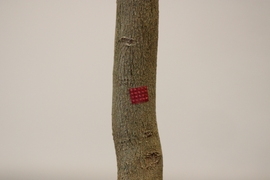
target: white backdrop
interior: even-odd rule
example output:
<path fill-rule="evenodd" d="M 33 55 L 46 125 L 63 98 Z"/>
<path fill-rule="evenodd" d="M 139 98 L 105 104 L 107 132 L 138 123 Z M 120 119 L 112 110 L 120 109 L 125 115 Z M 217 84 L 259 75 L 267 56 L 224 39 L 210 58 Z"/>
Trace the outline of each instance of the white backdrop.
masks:
<path fill-rule="evenodd" d="M 116 1 L 106 0 L 101 1 L 95 0 L 46 0 L 38 1 L 30 0 L 12 1 L 0 0 L 0 179 L 7 180 L 38 179 L 86 179 L 103 180 L 116 179 L 116 161 L 112 137 L 111 118 L 112 73 Z M 259 0 L 255 1 L 239 0 L 235 1 L 193 0 L 160 0 L 160 22 L 157 88 L 157 117 L 164 155 L 164 179 L 173 180 L 270 180 L 270 32 L 270 1 Z"/>

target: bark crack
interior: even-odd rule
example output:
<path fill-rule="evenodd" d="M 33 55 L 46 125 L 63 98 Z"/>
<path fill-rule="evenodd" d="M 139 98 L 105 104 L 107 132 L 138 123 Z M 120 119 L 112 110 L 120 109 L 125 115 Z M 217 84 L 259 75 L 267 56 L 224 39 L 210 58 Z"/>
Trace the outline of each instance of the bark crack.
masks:
<path fill-rule="evenodd" d="M 158 164 L 161 159 L 161 155 L 160 153 L 155 151 L 156 152 L 151 152 L 147 153 L 144 157 L 145 161 L 145 165 L 141 167 L 144 169 L 154 169 L 157 164 Z"/>
<path fill-rule="evenodd" d="M 144 133 L 144 137 L 151 137 L 153 134 L 154 133 L 150 130 L 146 130 Z"/>
<path fill-rule="evenodd" d="M 122 43 L 123 43 L 127 46 L 135 46 L 136 44 L 136 40 L 135 40 L 132 38 L 127 37 L 123 36 L 124 37 L 121 37 L 119 41 Z"/>

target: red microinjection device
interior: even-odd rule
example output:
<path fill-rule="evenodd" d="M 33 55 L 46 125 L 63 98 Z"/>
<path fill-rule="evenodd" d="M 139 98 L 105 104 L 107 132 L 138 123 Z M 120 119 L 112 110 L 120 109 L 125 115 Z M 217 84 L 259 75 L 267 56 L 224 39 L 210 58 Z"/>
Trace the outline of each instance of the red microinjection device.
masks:
<path fill-rule="evenodd" d="M 146 102 L 149 100 L 148 95 L 148 91 L 147 86 L 143 86 L 141 87 L 131 88 L 129 89 L 130 95 L 130 97 L 132 104 L 136 104 Z"/>

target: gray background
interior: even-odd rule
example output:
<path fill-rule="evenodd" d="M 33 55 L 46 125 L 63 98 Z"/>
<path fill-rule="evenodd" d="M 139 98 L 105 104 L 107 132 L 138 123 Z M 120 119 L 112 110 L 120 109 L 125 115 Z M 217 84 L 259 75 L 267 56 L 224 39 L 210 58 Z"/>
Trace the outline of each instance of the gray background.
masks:
<path fill-rule="evenodd" d="M 112 137 L 111 120 L 112 72 L 116 5 L 114 0 L 72 0 L 0 0 L 0 179 L 86 179 L 103 180 L 116 179 L 116 161 Z M 270 180 L 270 174 L 270 1 L 254 0 L 208 0 L 200 1 L 160 0 L 160 23 L 157 84 L 157 117 L 164 155 L 164 179 L 173 180 Z"/>

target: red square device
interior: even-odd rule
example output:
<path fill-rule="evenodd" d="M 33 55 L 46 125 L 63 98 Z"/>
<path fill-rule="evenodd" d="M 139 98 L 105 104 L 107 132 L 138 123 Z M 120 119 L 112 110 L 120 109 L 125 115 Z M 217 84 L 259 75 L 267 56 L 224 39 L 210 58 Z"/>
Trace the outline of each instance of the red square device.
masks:
<path fill-rule="evenodd" d="M 130 97 L 132 104 L 136 104 L 146 102 L 149 100 L 148 95 L 148 91 L 147 86 L 141 86 L 143 87 L 131 88 L 129 89 L 130 95 Z"/>

